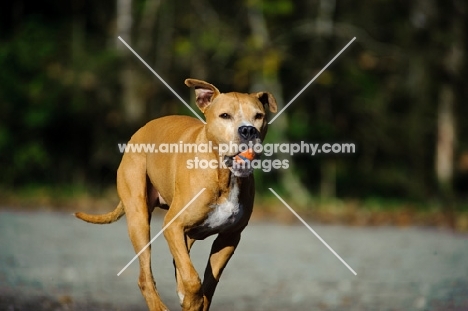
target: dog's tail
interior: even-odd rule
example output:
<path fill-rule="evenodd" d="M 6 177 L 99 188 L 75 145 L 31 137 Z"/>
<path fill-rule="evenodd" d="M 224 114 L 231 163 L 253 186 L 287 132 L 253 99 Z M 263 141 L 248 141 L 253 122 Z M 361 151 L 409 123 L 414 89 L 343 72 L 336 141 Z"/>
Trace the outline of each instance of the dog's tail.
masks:
<path fill-rule="evenodd" d="M 80 212 L 75 213 L 74 216 L 80 219 L 90 223 L 99 224 L 107 224 L 112 223 L 116 221 L 122 217 L 125 213 L 124 207 L 122 202 L 120 202 L 116 208 L 112 211 L 106 214 L 96 215 L 88 214 Z"/>

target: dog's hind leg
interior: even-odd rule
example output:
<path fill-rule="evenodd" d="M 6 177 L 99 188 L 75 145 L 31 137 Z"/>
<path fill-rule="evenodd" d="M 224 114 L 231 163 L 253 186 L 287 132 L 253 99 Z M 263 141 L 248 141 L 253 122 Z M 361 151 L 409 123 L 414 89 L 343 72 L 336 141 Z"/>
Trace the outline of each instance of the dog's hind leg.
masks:
<path fill-rule="evenodd" d="M 150 226 L 151 212 L 153 208 L 148 206 L 147 197 L 147 190 L 146 167 L 145 156 L 141 154 L 125 154 L 123 158 L 117 174 L 117 186 L 119 194 L 125 208 L 130 239 L 133 245 L 135 252 L 138 253 L 150 242 Z M 169 310 L 162 302 L 156 288 L 151 268 L 151 247 L 149 246 L 139 256 L 140 271 L 138 284 L 150 311 L 155 311 Z"/>

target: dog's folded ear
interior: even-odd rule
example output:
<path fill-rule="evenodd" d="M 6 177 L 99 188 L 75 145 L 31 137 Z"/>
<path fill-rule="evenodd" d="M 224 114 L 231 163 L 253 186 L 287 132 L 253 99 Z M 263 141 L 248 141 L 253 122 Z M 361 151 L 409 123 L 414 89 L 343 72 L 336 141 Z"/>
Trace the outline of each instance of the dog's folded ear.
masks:
<path fill-rule="evenodd" d="M 263 105 L 266 111 L 268 108 L 271 112 L 276 113 L 277 111 L 277 103 L 275 99 L 271 93 L 267 92 L 260 92 L 256 93 L 250 94 L 258 98 L 259 100 Z"/>
<path fill-rule="evenodd" d="M 210 105 L 214 98 L 220 94 L 219 90 L 213 85 L 207 82 L 201 80 L 193 79 L 186 79 L 185 84 L 189 87 L 195 87 L 196 104 L 203 113 L 209 105 Z"/>

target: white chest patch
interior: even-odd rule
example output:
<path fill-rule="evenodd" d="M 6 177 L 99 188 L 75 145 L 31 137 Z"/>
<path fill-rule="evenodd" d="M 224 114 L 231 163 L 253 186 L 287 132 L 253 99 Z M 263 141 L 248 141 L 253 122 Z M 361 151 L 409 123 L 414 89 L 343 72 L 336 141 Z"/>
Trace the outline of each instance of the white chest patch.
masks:
<path fill-rule="evenodd" d="M 222 203 L 213 205 L 212 208 L 213 210 L 209 213 L 208 217 L 201 226 L 207 227 L 211 229 L 217 229 L 221 230 L 237 222 L 242 216 L 243 212 L 242 207 L 239 203 L 238 197 L 239 193 L 239 187 L 236 181 L 232 179 L 231 184 L 231 188 L 230 192 L 226 201 Z"/>

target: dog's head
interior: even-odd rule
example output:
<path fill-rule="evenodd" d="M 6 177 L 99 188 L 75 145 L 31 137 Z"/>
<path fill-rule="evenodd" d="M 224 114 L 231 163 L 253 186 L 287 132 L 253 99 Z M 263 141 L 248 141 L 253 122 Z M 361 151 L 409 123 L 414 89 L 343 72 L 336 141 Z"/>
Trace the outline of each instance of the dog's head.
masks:
<path fill-rule="evenodd" d="M 277 104 L 275 99 L 269 92 L 261 92 L 248 94 L 235 92 L 225 93 L 220 93 L 218 89 L 211 84 L 204 81 L 193 79 L 188 79 L 184 81 L 187 86 L 195 88 L 196 99 L 196 103 L 199 108 L 204 114 L 207 122 L 206 129 L 207 138 L 215 145 L 249 145 L 261 144 L 267 132 L 267 111 L 277 112 Z M 219 155 L 232 159 L 239 153 L 239 150 L 229 150 Z"/>

